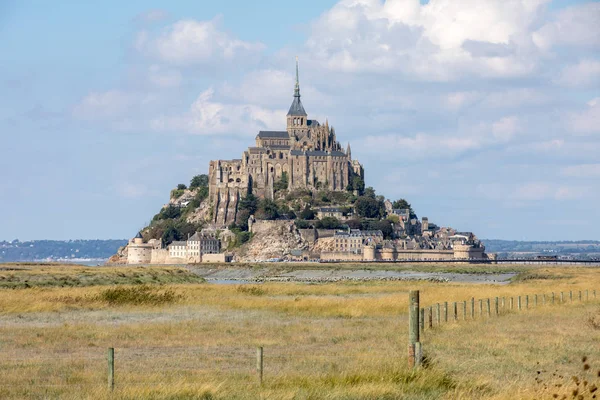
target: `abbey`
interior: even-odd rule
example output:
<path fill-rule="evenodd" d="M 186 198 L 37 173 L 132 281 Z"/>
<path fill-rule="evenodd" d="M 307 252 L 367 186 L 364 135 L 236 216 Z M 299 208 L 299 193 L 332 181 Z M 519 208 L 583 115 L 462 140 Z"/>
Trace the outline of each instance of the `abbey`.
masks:
<path fill-rule="evenodd" d="M 261 198 L 274 198 L 274 184 L 282 179 L 288 181 L 288 189 L 326 189 L 332 191 L 345 191 L 355 176 L 363 177 L 363 168 L 357 160 L 352 160 L 350 145 L 344 151 L 337 139 L 335 131 L 327 121 L 323 124 L 316 120 L 309 119 L 301 101 L 298 74 L 298 64 L 296 59 L 296 79 L 293 101 L 287 115 L 287 129 L 280 131 L 260 131 L 256 137 L 256 145 L 243 152 L 241 159 L 209 161 L 209 198 L 213 208 L 212 221 L 219 225 L 227 225 L 235 220 L 239 200 L 247 194 L 251 193 Z"/>

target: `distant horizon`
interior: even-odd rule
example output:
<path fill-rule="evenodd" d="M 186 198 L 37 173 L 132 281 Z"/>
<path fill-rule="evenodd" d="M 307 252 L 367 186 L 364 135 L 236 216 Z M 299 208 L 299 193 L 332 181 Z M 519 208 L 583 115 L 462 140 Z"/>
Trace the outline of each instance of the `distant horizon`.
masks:
<path fill-rule="evenodd" d="M 116 238 L 102 239 L 101 238 L 85 239 L 80 238 L 74 239 L 23 239 L 16 238 L 10 240 L 4 239 L 0 239 L 0 242 L 7 242 L 9 243 L 15 240 L 22 242 L 45 241 L 55 241 L 59 242 L 76 241 L 92 241 L 96 240 L 101 241 L 127 241 L 132 238 L 126 238 L 120 239 Z M 492 240 L 497 241 L 505 241 L 528 242 L 537 242 L 541 243 L 548 242 L 594 242 L 600 243 L 600 239 L 589 239 L 567 240 L 539 240 L 517 239 L 509 239 L 487 238 L 478 238 L 483 242 Z"/>

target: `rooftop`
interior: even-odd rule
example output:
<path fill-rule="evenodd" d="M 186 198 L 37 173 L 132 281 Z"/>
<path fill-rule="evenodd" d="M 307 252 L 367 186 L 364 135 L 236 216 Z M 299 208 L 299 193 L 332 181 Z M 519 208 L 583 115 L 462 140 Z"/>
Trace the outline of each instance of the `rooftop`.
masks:
<path fill-rule="evenodd" d="M 259 131 L 258 137 L 261 138 L 282 138 L 289 139 L 289 135 L 287 131 Z"/>

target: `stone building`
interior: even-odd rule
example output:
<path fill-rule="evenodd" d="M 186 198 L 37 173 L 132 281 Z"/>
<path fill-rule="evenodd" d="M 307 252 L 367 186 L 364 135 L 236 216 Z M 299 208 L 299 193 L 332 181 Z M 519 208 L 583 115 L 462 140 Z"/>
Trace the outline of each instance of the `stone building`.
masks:
<path fill-rule="evenodd" d="M 147 242 L 144 242 L 141 232 L 138 232 L 135 237 L 130 240 L 127 246 L 127 264 L 148 264 L 152 262 L 152 256 L 153 252 L 161 248 L 161 241 L 156 239 L 152 239 Z"/>
<path fill-rule="evenodd" d="M 187 241 L 173 241 L 167 248 L 163 248 L 161 240 L 152 239 L 145 243 L 140 232 L 128 242 L 127 250 L 127 264 L 174 264 L 208 262 L 221 262 L 230 261 L 230 257 L 224 254 L 220 253 L 221 249 L 220 241 L 216 234 L 209 232 L 196 232 L 193 236 L 189 237 Z"/>
<path fill-rule="evenodd" d="M 296 61 L 296 80 L 293 101 L 288 111 L 286 129 L 279 131 L 260 131 L 255 139 L 255 145 L 244 151 L 240 159 L 209 161 L 209 198 L 213 208 L 212 221 L 219 225 L 227 225 L 235 220 L 238 201 L 250 191 L 259 198 L 274 198 L 274 183 L 287 178 L 289 189 L 326 189 L 332 191 L 345 191 L 356 174 L 363 178 L 364 172 L 362 166 L 358 161 L 352 159 L 350 144 L 344 150 L 338 141 L 335 130 L 327 121 L 323 124 L 316 120 L 309 118 L 301 101 L 298 73 L 298 65 Z"/>

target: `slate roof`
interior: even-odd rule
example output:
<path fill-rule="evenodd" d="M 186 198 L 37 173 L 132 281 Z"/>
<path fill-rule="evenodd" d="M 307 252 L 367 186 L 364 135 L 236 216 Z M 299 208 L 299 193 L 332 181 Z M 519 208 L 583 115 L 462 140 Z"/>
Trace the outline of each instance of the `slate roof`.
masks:
<path fill-rule="evenodd" d="M 290 154 L 293 156 L 299 156 L 304 155 L 304 152 L 300 150 L 291 150 Z"/>
<path fill-rule="evenodd" d="M 250 153 L 262 153 L 266 152 L 266 149 L 261 147 L 251 147 L 248 149 Z"/>
<path fill-rule="evenodd" d="M 270 145 L 268 146 L 270 149 L 277 150 L 289 150 L 290 148 L 290 146 L 288 145 Z"/>
<path fill-rule="evenodd" d="M 169 245 L 172 246 L 186 246 L 187 244 L 187 242 L 185 241 L 174 241 Z"/>
<path fill-rule="evenodd" d="M 307 120 L 307 126 L 311 127 L 311 126 L 315 125 L 313 126 L 318 126 L 320 125 L 318 121 L 316 120 Z"/>
<path fill-rule="evenodd" d="M 197 231 L 195 234 L 194 232 L 194 235 L 189 238 L 188 241 L 200 241 L 200 237 Z"/>
<path fill-rule="evenodd" d="M 346 156 L 346 154 L 340 151 L 332 151 L 331 154 L 333 156 Z"/>
<path fill-rule="evenodd" d="M 141 233 L 142 232 L 138 232 L 135 237 L 137 239 L 143 239 L 143 237 Z"/>
<path fill-rule="evenodd" d="M 258 137 L 261 138 L 289 138 L 289 135 L 287 131 L 259 131 Z"/>
<path fill-rule="evenodd" d="M 294 99 L 291 105 L 287 115 L 290 116 L 307 116 L 307 113 L 306 113 L 302 104 L 300 100 L 300 96 L 299 94 L 294 96 Z"/>
<path fill-rule="evenodd" d="M 338 207 L 322 207 L 318 209 L 320 210 L 318 211 L 323 212 L 342 212 L 342 209 Z"/>
<path fill-rule="evenodd" d="M 310 156 L 326 156 L 330 154 L 324 151 L 307 151 L 307 154 Z"/>

